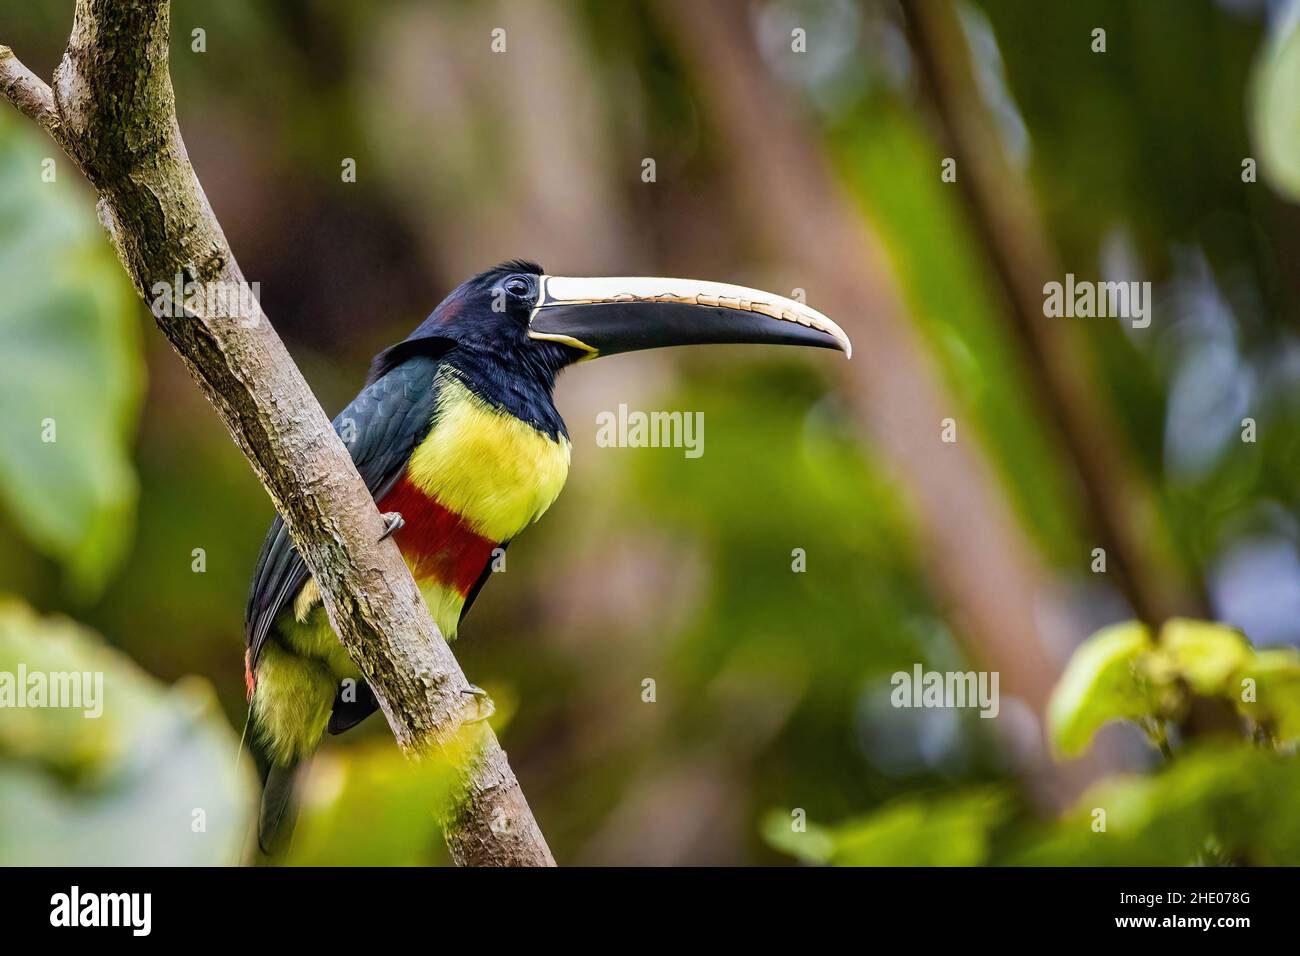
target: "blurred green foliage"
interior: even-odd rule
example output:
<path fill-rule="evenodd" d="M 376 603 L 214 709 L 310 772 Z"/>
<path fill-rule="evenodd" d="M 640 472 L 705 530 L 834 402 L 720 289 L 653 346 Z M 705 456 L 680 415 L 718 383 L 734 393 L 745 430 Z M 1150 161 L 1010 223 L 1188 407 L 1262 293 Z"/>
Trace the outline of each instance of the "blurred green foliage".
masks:
<path fill-rule="evenodd" d="M 430 759 L 417 763 L 410 762 L 391 742 L 370 742 L 341 754 L 327 754 L 314 763 L 303 794 L 303 806 L 286 864 L 300 866 L 403 866 L 446 865 L 448 857 L 436 811 L 448 801 L 456 778 L 446 761 Z"/>
<path fill-rule="evenodd" d="M 1294 200 L 1300 199 L 1300 19 L 1293 16 L 1286 28 L 1280 29 L 1258 56 L 1250 114 L 1252 136 L 1260 148 L 1259 172 L 1272 187 Z"/>
<path fill-rule="evenodd" d="M 1055 561 L 1067 566 L 1081 550 L 1078 505 L 1068 493 L 1060 461 L 1049 443 L 1040 408 L 1024 399 L 1030 390 L 991 283 L 961 206 L 952 202 L 951 187 L 936 176 L 943 156 L 910 105 L 895 96 L 881 94 L 878 101 L 865 101 L 854 115 L 841 119 L 834 140 L 846 182 L 854 189 L 882 231 L 914 317 L 944 369 L 947 382 L 964 410 L 963 423 L 971 422 L 992 453 L 1007 488 L 1038 545 Z"/>
<path fill-rule="evenodd" d="M 1221 701 L 1250 721 L 1246 731 L 1253 737 L 1291 748 L 1300 737 L 1300 650 L 1292 648 L 1257 651 L 1238 630 L 1209 622 L 1173 618 L 1164 624 L 1155 640 L 1144 626 L 1136 622 L 1111 626 L 1085 641 L 1076 651 L 1058 685 L 1049 708 L 1049 731 L 1059 751 L 1072 757 L 1085 749 L 1098 728 L 1111 719 L 1141 722 L 1159 744 L 1167 740 L 1166 724 L 1186 719 L 1195 697 Z"/>
<path fill-rule="evenodd" d="M 144 372 L 134 294 L 96 221 L 89 189 L 34 125 L 7 109 L 0 113 L 0 272 L 5 307 L 0 314 L 0 486 L 0 506 L 37 548 L 63 564 L 71 590 L 82 599 L 97 596 L 129 550 L 138 488 L 129 455 L 143 390 Z"/>
<path fill-rule="evenodd" d="M 1242 745 L 1234 747 L 1208 746 L 1180 756 L 1159 772 L 1148 776 L 1124 776 L 1107 779 L 1088 792 L 1059 823 L 1005 835 L 1007 850 L 999 861 L 1013 865 L 1176 866 L 1193 864 L 1300 865 L 1300 814 L 1296 813 L 1294 793 L 1300 782 L 1300 761 L 1266 750 Z"/>
<path fill-rule="evenodd" d="M 796 825 L 790 813 L 773 810 L 766 819 L 764 832 L 771 845 L 805 862 L 850 865 L 1173 866 L 1195 865 L 1297 865 L 1300 861 L 1300 817 L 1294 806 L 1294 790 L 1300 783 L 1300 764 L 1292 757 L 1244 746 L 1197 748 L 1152 775 L 1111 777 L 1091 789 L 1059 821 L 1044 823 L 1010 812 L 1005 794 L 979 790 L 937 797 L 911 796 L 866 815 L 831 827 L 810 823 Z"/>
<path fill-rule="evenodd" d="M 1048 713 L 1054 745 L 1066 756 L 1076 756 L 1085 749 L 1098 729 L 1110 720 L 1139 720 L 1144 716 L 1164 709 L 1155 701 L 1150 682 L 1141 665 L 1151 646 L 1151 637 L 1143 625 L 1132 622 L 1112 626 L 1095 635 L 1077 650 L 1054 692 Z"/>
<path fill-rule="evenodd" d="M 1088 639 L 1075 653 L 1057 687 L 1049 709 L 1049 726 L 1056 748 L 1072 757 L 1085 748 L 1100 725 L 1113 719 L 1139 722 L 1171 760 L 1152 776 L 1117 775 L 1095 784 L 1061 820 L 1047 825 L 1011 810 L 1005 790 L 969 789 L 932 797 L 908 797 L 833 826 L 807 822 L 805 810 L 769 811 L 762 830 L 770 845 L 807 863 L 842 865 L 1185 865 L 1193 863 L 1275 865 L 1300 865 L 1300 811 L 1292 797 L 1300 776 L 1295 750 L 1300 713 L 1300 653 L 1296 649 L 1256 651 L 1238 631 L 1209 622 L 1175 619 L 1165 623 L 1156 639 L 1139 623 L 1114 624 Z M 1189 741 L 1188 749 L 1170 752 L 1168 725 L 1186 718 L 1195 697 L 1224 702 L 1250 721 L 1240 741 Z"/>
<path fill-rule="evenodd" d="M 891 803 L 864 818 L 848 821 L 832 828 L 815 826 L 800 830 L 795 829 L 790 815 L 774 812 L 765 817 L 764 835 L 773 846 L 810 863 L 844 866 L 973 866 L 988 862 L 990 833 L 1007 814 L 1005 795 L 995 790 L 977 791 L 930 800 L 906 799 Z"/>
<path fill-rule="evenodd" d="M 823 363 L 741 349 L 604 360 L 565 376 L 558 398 L 574 436 L 574 466 L 566 494 L 511 550 L 454 649 L 474 681 L 513 713 L 503 739 L 556 855 L 565 862 L 1062 863 L 1295 862 L 1294 762 L 1264 748 L 1191 749 L 1147 775 L 1113 776 L 1057 822 L 1033 812 L 1004 719 L 888 706 L 889 674 L 970 667 L 949 609 L 926 577 L 908 510 L 908 490 L 852 420 Z M 250 279 L 327 410 L 333 414 L 358 389 L 369 355 L 405 333 L 470 271 L 516 254 L 560 272 L 691 274 L 738 281 L 779 267 L 758 251 L 723 197 L 734 174 L 710 129 L 703 83 L 685 67 L 657 3 L 361 4 L 174 0 L 172 62 L 182 129 L 200 176 Z M 1092 320 L 1078 361 L 1124 437 L 1157 502 L 1155 534 L 1174 542 L 1172 559 L 1207 586 L 1215 617 L 1258 638 L 1251 649 L 1217 631 L 1161 635 L 1162 646 L 1130 625 L 1100 634 L 1074 657 L 1054 703 L 1058 747 L 1094 747 L 1121 766 L 1142 766 L 1110 724 L 1178 713 L 1168 693 L 1181 680 L 1207 690 L 1251 678 L 1257 700 L 1234 704 L 1268 742 L 1294 739 L 1299 722 L 1293 652 L 1276 647 L 1300 640 L 1299 220 L 1289 184 L 1292 31 L 1270 40 L 1263 3 L 986 0 L 961 7 L 987 99 L 1065 268 L 1077 274 L 1152 278 L 1158 318 L 1147 334 Z M 90 193 L 61 159 L 43 184 L 41 162 L 53 150 L 27 121 L 0 110 L 0 582 L 35 608 L 75 616 L 167 683 L 196 672 L 212 679 L 230 728 L 243 726 L 242 608 L 271 504 L 206 403 L 148 322 L 96 225 Z M 958 192 L 937 177 L 944 152 L 893 3 L 755 2 L 751 20 L 764 50 L 789 48 L 787 22 L 806 23 L 810 52 L 794 64 L 772 61 L 854 203 L 878 229 L 918 331 L 1043 558 L 1053 588 L 1072 596 L 1072 640 L 1129 615 L 1101 575 L 1087 573 L 1090 541 L 1068 464 L 1062 461 Z M 293 863 L 437 863 L 445 860 L 433 808 L 446 786 L 444 768 L 410 768 L 378 717 L 327 746 L 310 777 Z M 88 846 L 140 796 L 120 763 L 135 752 L 133 713 L 61 726 L 0 714 L 0 820 L 24 819 L 42 799 L 57 824 Z M 703 411 L 707 453 L 596 448 L 591 414 L 617 402 L 625 385 L 644 407 Z M 0 10 L 0 37 L 48 77 L 67 37 L 69 0 L 32 0 L 21 13 Z M 208 728 L 180 738 L 187 754 L 130 764 L 142 787 L 174 765 L 207 765 Z M 172 834 L 158 852 L 195 861 L 221 840 L 191 841 L 188 814 L 152 832 Z M 513 51 L 529 55 L 519 75 L 485 51 L 487 30 L 506 22 Z M 24 634 L 81 630 L 5 606 Z M 50 861 L 40 846 L 0 835 L 4 859 Z M 146 854 L 149 835 L 102 841 L 104 856 Z M 135 673 L 160 720 L 174 721 L 175 700 Z M 1262 182 L 1241 182 L 1242 158 L 1258 155 Z M 639 181 L 640 160 L 658 159 L 659 182 Z M 1091 29 L 1108 29 L 1108 53 L 1090 52 Z M 58 442 L 40 443 L 41 420 L 56 419 Z M 358 162 L 357 182 L 338 177 L 342 157 Z M 1239 440 L 1247 415 L 1258 421 L 1259 441 Z M 1093 809 L 1107 809 L 1107 832 L 1095 832 Z"/>
<path fill-rule="evenodd" d="M 1066 269 L 1082 276 L 1106 268 L 1116 277 L 1153 279 L 1164 321 L 1146 337 L 1127 334 L 1120 322 L 1089 326 L 1089 354 L 1080 356 L 1119 413 L 1114 417 L 1159 495 L 1165 527 L 1178 545 L 1178 558 L 1203 575 L 1223 551 L 1244 535 L 1291 533 L 1271 508 L 1274 502 L 1296 515 L 1300 489 L 1293 477 L 1300 462 L 1300 415 L 1295 366 L 1300 299 L 1291 266 L 1297 222 L 1295 208 L 1262 182 L 1243 183 L 1243 159 L 1275 154 L 1268 137 L 1286 135 L 1296 122 L 1285 96 L 1251 102 L 1252 78 L 1278 47 L 1269 41 L 1264 5 L 1103 0 L 1055 6 L 1048 17 L 1031 0 L 990 0 L 979 5 L 992 27 L 1014 106 L 1030 134 L 1028 172 Z M 1269 440 L 1242 445 L 1241 420 L 1249 414 Z M 1092 53 L 1090 35 L 1098 26 L 1107 29 L 1107 52 Z M 1288 5 L 1274 5 L 1279 29 L 1293 12 Z"/>
<path fill-rule="evenodd" d="M 52 686 L 55 674 L 91 681 L 62 707 L 52 695 L 39 706 L 21 706 L 21 695 L 6 705 L 0 725 L 0 865 L 231 865 L 239 860 L 248 825 L 254 783 L 249 767 L 236 768 L 236 737 L 219 712 L 209 684 L 194 677 L 167 689 L 88 630 L 64 618 L 41 618 L 19 600 L 0 595 L 0 679 L 38 678 Z"/>

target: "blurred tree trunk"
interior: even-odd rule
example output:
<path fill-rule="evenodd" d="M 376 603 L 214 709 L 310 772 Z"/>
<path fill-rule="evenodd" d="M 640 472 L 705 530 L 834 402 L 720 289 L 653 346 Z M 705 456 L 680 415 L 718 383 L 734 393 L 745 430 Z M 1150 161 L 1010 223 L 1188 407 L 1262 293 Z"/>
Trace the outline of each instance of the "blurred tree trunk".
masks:
<path fill-rule="evenodd" d="M 1043 284 L 1064 279 L 1063 271 L 1028 190 L 1008 162 L 1000 138 L 976 86 L 968 46 L 954 6 L 946 0 L 902 5 L 913 50 L 927 91 L 940 121 L 940 133 L 957 165 L 956 182 L 1003 299 L 1006 319 L 1022 351 L 1039 404 L 1056 428 L 1060 448 L 1070 460 L 1097 544 L 1105 549 L 1114 579 L 1136 614 L 1153 628 L 1175 614 L 1208 617 L 1203 596 L 1179 576 L 1180 568 L 1157 548 L 1164 534 L 1148 488 L 1143 486 L 1103 402 L 1096 398 L 1088 382 L 1088 354 L 1072 322 L 1043 316 Z"/>
<path fill-rule="evenodd" d="M 883 449 L 913 507 L 927 572 L 945 612 L 978 665 L 1000 672 L 1003 692 L 1026 701 L 1041 722 L 1061 664 L 1046 638 L 1049 627 L 1063 625 L 1068 615 L 1055 603 L 1048 570 L 1011 511 L 975 433 L 947 391 L 908 316 L 877 233 L 835 177 L 814 130 L 807 127 L 765 67 L 753 41 L 745 0 L 701 4 L 685 0 L 661 0 L 662 22 L 675 35 L 700 82 L 698 86 L 728 155 L 738 205 L 759 240 L 803 279 L 809 303 L 839 321 L 858 346 L 848 368 L 847 391 L 872 436 Z M 1049 786 L 1039 794 L 1053 804 L 1072 795 L 1092 768 L 1086 762 L 1065 768 L 1053 765 L 1042 746 L 1030 778 Z M 958 442 L 940 441 L 944 418 L 957 419 Z"/>

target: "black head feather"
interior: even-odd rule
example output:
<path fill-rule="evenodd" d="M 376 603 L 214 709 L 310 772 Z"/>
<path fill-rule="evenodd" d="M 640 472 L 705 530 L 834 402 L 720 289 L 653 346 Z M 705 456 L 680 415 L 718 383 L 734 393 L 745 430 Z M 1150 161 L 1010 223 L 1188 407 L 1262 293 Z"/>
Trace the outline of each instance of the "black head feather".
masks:
<path fill-rule="evenodd" d="M 540 265 L 532 261 L 524 259 L 512 259 L 504 262 L 489 271 L 485 274 L 520 273 L 528 273 L 541 276 L 545 272 Z"/>
<path fill-rule="evenodd" d="M 375 356 L 366 381 L 368 385 L 415 355 L 440 355 L 462 341 L 462 332 L 471 330 L 489 316 L 485 311 L 487 301 L 484 297 L 506 276 L 516 274 L 543 275 L 543 269 L 539 264 L 525 259 L 515 259 L 506 261 L 467 280 L 450 293 L 409 337 Z"/>

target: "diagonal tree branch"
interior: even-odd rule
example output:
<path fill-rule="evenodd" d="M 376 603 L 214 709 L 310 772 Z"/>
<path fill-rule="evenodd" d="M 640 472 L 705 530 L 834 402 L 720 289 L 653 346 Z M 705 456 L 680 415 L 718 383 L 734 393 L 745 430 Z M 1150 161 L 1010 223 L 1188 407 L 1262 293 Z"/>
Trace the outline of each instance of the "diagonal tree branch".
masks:
<path fill-rule="evenodd" d="M 332 624 L 378 698 L 399 745 L 412 757 L 439 751 L 457 762 L 460 786 L 445 814 L 445 834 L 454 860 L 461 865 L 554 865 L 553 858 L 495 735 L 485 722 L 468 721 L 468 682 L 434 623 L 393 541 L 380 542 L 382 520 L 347 451 L 254 297 L 236 293 L 247 286 L 188 159 L 177 123 L 168 63 L 169 0 L 77 0 L 73 29 L 51 90 L 21 64 L 7 47 L 0 47 L 0 90 L 18 108 L 47 130 L 97 190 L 99 215 L 129 276 L 146 302 L 183 300 L 184 308 L 154 308 L 155 319 L 255 470 L 283 517 L 320 590 Z"/>

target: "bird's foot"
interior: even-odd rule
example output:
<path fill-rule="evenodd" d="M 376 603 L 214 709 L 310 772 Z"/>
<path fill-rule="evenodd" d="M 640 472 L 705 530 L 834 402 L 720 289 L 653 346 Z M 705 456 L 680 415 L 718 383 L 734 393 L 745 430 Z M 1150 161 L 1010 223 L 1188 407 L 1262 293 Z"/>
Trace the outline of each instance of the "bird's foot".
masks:
<path fill-rule="evenodd" d="M 405 523 L 403 516 L 398 512 L 389 512 L 382 515 L 385 522 L 385 528 L 378 541 L 382 541 L 388 538 L 403 527 Z"/>
<path fill-rule="evenodd" d="M 475 697 L 476 712 L 474 716 L 466 719 L 468 723 L 485 721 L 495 713 L 495 706 L 486 691 L 472 684 L 460 692 L 463 695 Z"/>

